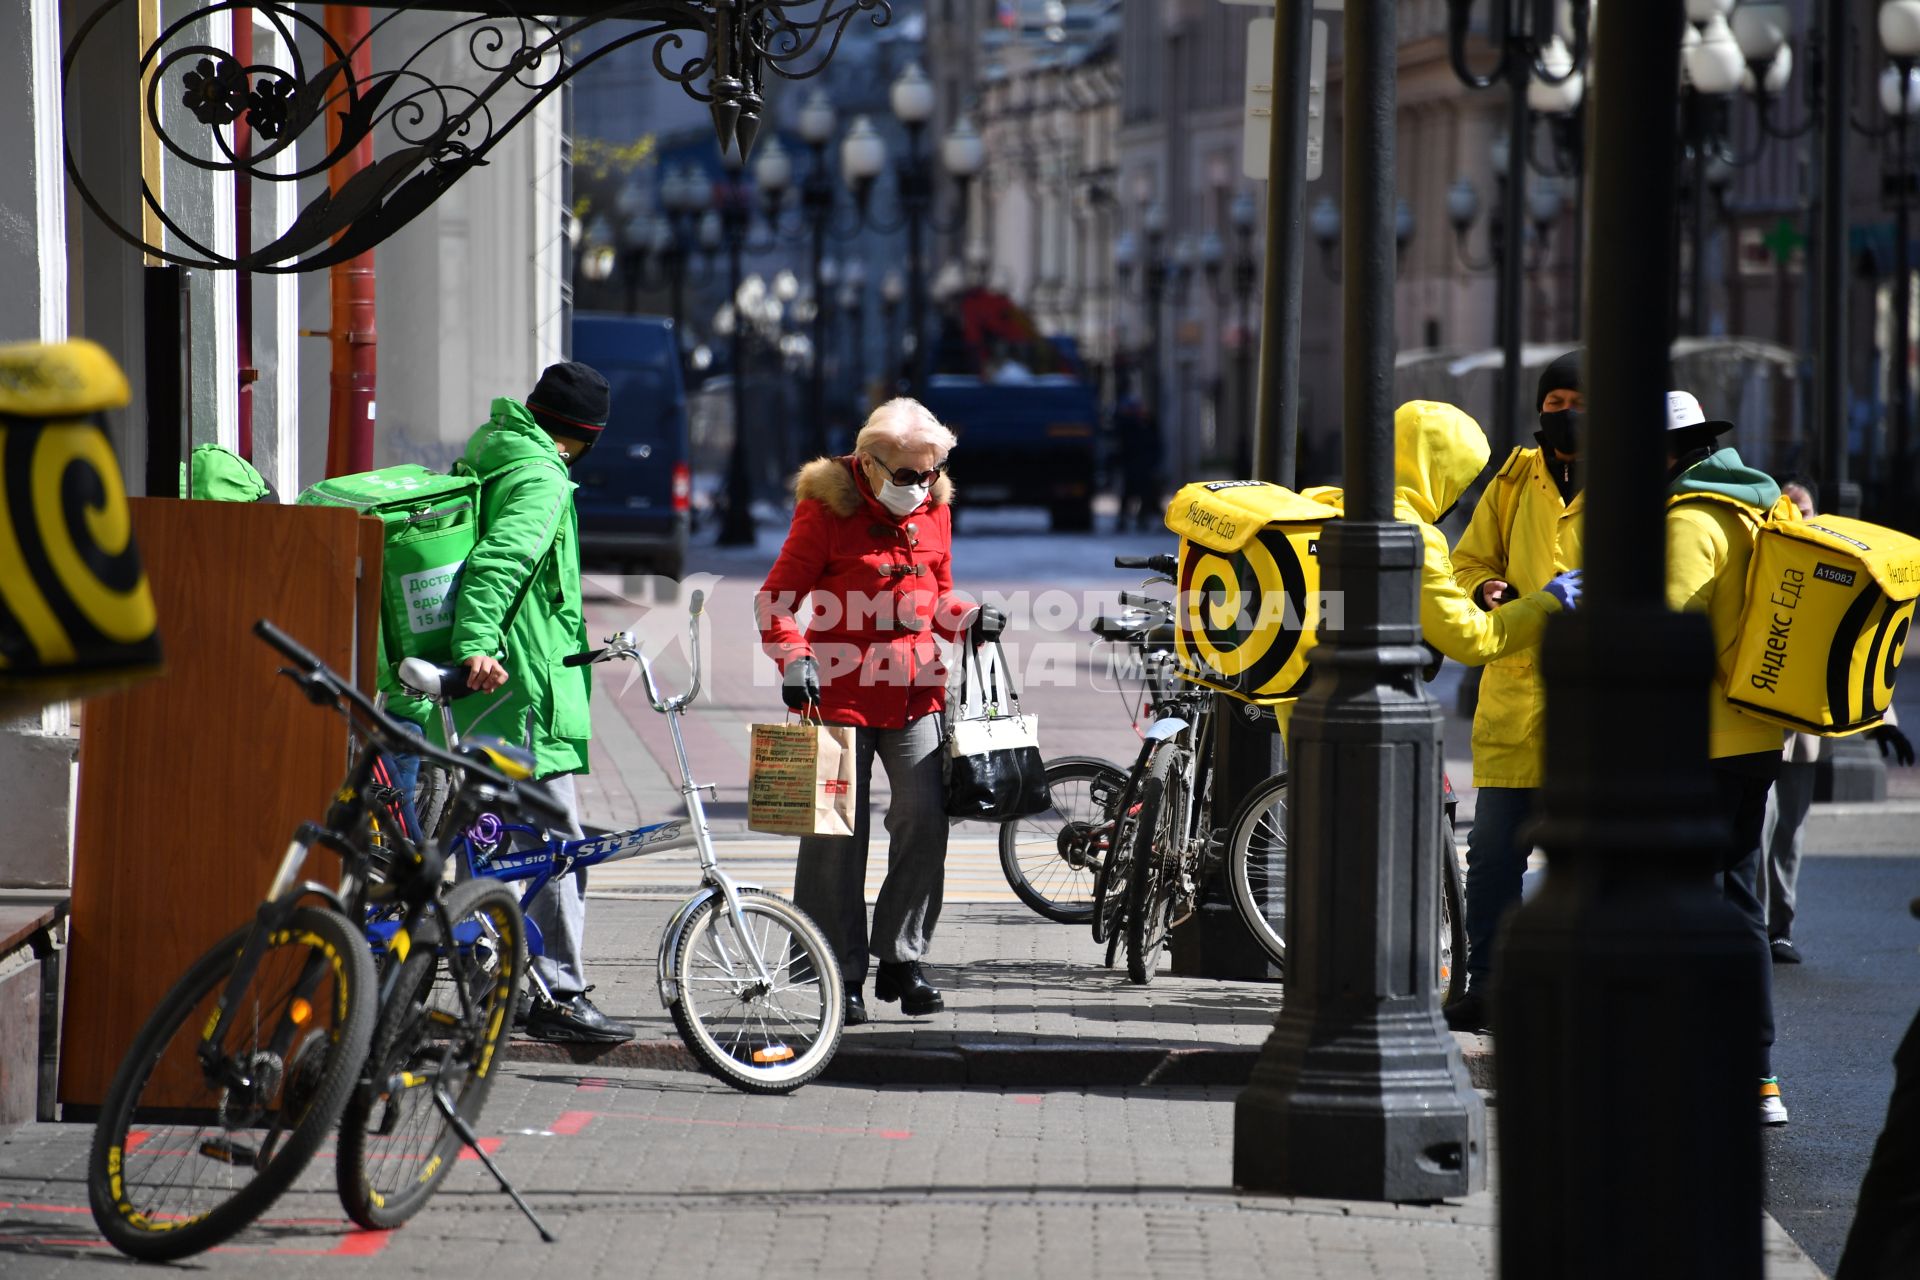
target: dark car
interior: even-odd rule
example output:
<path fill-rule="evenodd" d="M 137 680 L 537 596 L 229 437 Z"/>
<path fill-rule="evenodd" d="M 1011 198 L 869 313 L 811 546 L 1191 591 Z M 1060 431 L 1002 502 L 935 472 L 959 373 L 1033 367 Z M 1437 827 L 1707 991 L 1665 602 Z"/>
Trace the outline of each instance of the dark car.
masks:
<path fill-rule="evenodd" d="M 688 540 L 691 491 L 690 448 L 685 394 L 672 322 L 660 317 L 581 313 L 573 319 L 573 358 L 599 369 L 610 383 L 611 414 L 602 442 L 573 467 L 583 560 L 589 565 L 612 565 L 628 572 L 647 572 L 678 579 L 683 573 Z"/>
<path fill-rule="evenodd" d="M 1022 377 L 1018 382 L 985 382 L 974 376 L 939 374 L 930 377 L 922 402 L 959 437 L 952 461 L 953 478 L 967 506 L 1033 505 L 1048 509 L 1053 530 L 1086 531 L 1093 527 L 1093 502 L 1097 462 L 1097 404 L 1092 388 L 1072 377 L 1054 374 Z"/>

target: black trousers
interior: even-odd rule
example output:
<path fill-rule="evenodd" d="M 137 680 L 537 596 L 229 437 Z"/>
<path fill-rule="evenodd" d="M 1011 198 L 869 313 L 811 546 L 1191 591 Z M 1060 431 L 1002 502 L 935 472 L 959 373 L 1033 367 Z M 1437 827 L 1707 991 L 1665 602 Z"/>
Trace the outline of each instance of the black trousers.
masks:
<path fill-rule="evenodd" d="M 1896 1074 L 1886 1122 L 1876 1144 L 1860 1190 L 1855 1216 L 1835 1280 L 1903 1280 L 1920 1275 L 1920 1015 L 1916 1015 L 1894 1057 Z"/>
<path fill-rule="evenodd" d="M 1712 773 L 1719 806 L 1730 827 L 1732 836 L 1723 858 L 1719 880 L 1724 895 L 1749 924 L 1753 938 L 1754 965 L 1758 973 L 1762 998 L 1762 1021 L 1759 1029 L 1760 1077 L 1772 1076 L 1771 1051 L 1775 1036 L 1772 990 L 1772 962 L 1766 923 L 1764 866 L 1766 856 L 1761 841 L 1768 792 L 1777 774 L 1781 755 L 1774 753 L 1720 758 L 1713 761 Z"/>

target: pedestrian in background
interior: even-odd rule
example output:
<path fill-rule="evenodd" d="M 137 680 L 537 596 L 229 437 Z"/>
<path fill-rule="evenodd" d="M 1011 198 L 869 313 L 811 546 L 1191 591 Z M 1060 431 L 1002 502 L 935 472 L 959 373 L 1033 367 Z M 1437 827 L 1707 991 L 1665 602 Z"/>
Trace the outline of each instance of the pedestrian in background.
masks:
<path fill-rule="evenodd" d="M 1668 393 L 1667 603 L 1671 610 L 1706 614 L 1711 626 L 1716 671 L 1709 695 L 1709 752 L 1715 799 L 1731 837 L 1717 869 L 1722 892 L 1750 926 L 1762 997 L 1758 1062 L 1760 1123 L 1787 1124 L 1788 1116 L 1770 1060 L 1775 1035 L 1770 954 L 1762 878 L 1762 833 L 1768 793 L 1781 767 L 1784 731 L 1742 712 L 1727 699 L 1728 665 L 1737 640 L 1755 539 L 1765 519 L 1799 519 L 1799 512 L 1770 477 L 1744 464 L 1734 447 L 1716 447 L 1718 436 L 1734 426 L 1726 420 L 1707 420 L 1696 398 L 1683 390 Z"/>
<path fill-rule="evenodd" d="M 998 637 L 1006 619 L 953 594 L 951 570 L 951 484 L 945 472 L 955 437 L 922 404 L 902 397 L 879 406 L 859 432 L 852 455 L 810 461 L 796 476 L 794 516 L 785 542 L 755 601 L 762 643 L 781 671 L 786 707 L 832 724 L 856 726 L 856 826 L 853 835 L 801 837 L 793 899 L 818 923 L 839 958 L 846 986 L 846 1021 L 853 1026 L 869 1020 L 862 992 L 870 954 L 879 961 L 874 995 L 913 1016 L 938 1012 L 945 1003 L 922 969 L 941 910 L 948 832 L 943 761 L 947 672 L 935 636 L 955 641 L 970 631 L 974 643 Z M 870 934 L 864 890 L 870 830 L 872 768 L 878 755 L 893 793 L 884 821 L 890 838 L 887 875 L 875 900 Z M 812 614 L 804 631 L 796 615 L 800 600 L 812 597 Z"/>
<path fill-rule="evenodd" d="M 1466 901 L 1469 987 L 1466 995 L 1447 1007 L 1447 1021 L 1454 1029 L 1483 1030 L 1489 1025 L 1494 936 L 1503 917 L 1517 903 L 1532 842 L 1526 834 L 1544 778 L 1544 688 L 1535 647 L 1506 653 L 1485 667 L 1473 722 L 1472 749 L 1475 814 L 1469 837 Z M 1482 496 L 1452 557 L 1456 583 L 1487 611 L 1542 590 L 1567 571 L 1580 568 L 1584 500 L 1577 475 L 1585 406 L 1579 379 L 1579 350 L 1558 356 L 1542 373 L 1537 386 L 1538 446 L 1515 448 Z"/>

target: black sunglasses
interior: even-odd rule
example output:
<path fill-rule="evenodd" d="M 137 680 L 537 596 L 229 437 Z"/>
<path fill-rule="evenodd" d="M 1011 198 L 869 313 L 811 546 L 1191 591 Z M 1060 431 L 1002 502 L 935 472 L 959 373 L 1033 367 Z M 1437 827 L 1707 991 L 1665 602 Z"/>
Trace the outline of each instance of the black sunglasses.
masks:
<path fill-rule="evenodd" d="M 907 486 L 918 484 L 932 485 L 947 468 L 949 460 L 943 459 L 931 469 L 923 472 L 904 468 L 891 468 L 875 454 L 869 453 L 870 457 L 888 472 L 889 477 L 896 485 Z"/>

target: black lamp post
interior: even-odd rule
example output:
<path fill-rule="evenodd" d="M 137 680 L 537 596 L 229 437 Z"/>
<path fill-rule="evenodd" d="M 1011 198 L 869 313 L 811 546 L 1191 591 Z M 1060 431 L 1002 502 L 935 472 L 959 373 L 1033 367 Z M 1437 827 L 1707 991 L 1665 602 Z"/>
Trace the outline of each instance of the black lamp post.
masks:
<path fill-rule="evenodd" d="M 1235 1111 L 1234 1178 L 1238 1185 L 1285 1194 L 1426 1202 L 1470 1193 L 1486 1178 L 1486 1115 L 1439 1011 L 1434 987 L 1441 866 L 1441 716 L 1417 674 L 1425 661 L 1416 606 L 1422 547 L 1416 530 L 1393 519 L 1395 203 L 1396 0 L 1345 0 L 1344 203 L 1354 224 L 1344 243 L 1345 518 L 1330 524 L 1319 544 L 1324 587 L 1344 603 L 1339 627 L 1325 626 L 1310 659 L 1313 679 L 1293 718 L 1287 869 L 1289 952 L 1287 1000 Z"/>
<path fill-rule="evenodd" d="M 838 302 L 839 311 L 847 318 L 848 352 L 843 375 L 848 385 L 847 391 L 857 410 L 862 408 L 868 382 L 865 318 L 869 291 L 865 264 L 857 258 L 849 262 L 843 270 Z"/>
<path fill-rule="evenodd" d="M 1162 315 L 1170 284 L 1184 287 L 1183 265 L 1170 256 L 1166 247 L 1165 209 L 1157 202 L 1146 205 L 1141 214 L 1143 245 L 1129 232 L 1122 232 L 1115 240 L 1114 252 L 1117 284 L 1122 293 L 1130 288 L 1135 270 L 1139 268 L 1145 355 L 1142 365 L 1142 400 L 1157 430 L 1164 432 L 1166 423 L 1163 366 L 1164 355 Z M 1162 460 L 1154 459 L 1156 469 Z"/>
<path fill-rule="evenodd" d="M 1489 0 L 1487 38 L 1500 49 L 1493 69 L 1482 76 L 1471 68 L 1466 50 L 1475 0 L 1449 0 L 1449 54 L 1457 77 L 1470 88 L 1481 89 L 1504 83 L 1508 95 L 1506 133 L 1510 158 L 1525 157 L 1529 141 L 1529 94 L 1536 83 L 1545 86 L 1570 85 L 1576 77 L 1584 77 L 1590 10 L 1588 0 L 1572 0 L 1564 7 L 1527 0 Z M 1504 255 L 1498 282 L 1498 327 L 1503 353 L 1501 388 L 1495 416 L 1496 451 L 1520 445 L 1520 408 L 1524 372 L 1521 367 L 1522 275 L 1518 255 Z M 1513 163 L 1513 175 L 1501 189 L 1501 224 L 1518 232 L 1526 214 L 1522 163 Z"/>
<path fill-rule="evenodd" d="M 899 217 L 886 221 L 873 216 L 871 194 L 888 161 L 885 144 L 866 116 L 857 118 L 842 143 L 841 161 L 844 179 L 853 192 L 860 221 L 884 233 L 905 229 L 907 241 L 907 328 L 901 343 L 907 354 L 903 393 L 917 397 L 923 390 L 928 369 L 927 313 L 928 277 L 925 242 L 928 231 L 954 236 L 965 224 L 969 186 L 985 163 L 984 145 L 975 127 L 962 115 L 941 143 L 940 162 L 957 186 L 956 214 L 949 220 L 936 219 L 933 212 L 935 176 L 931 157 L 926 152 L 925 131 L 936 107 L 935 88 L 917 63 L 909 65 L 889 86 L 890 108 L 907 135 L 906 155 L 893 167 Z"/>
<path fill-rule="evenodd" d="M 1509 263 L 1508 249 L 1511 241 L 1505 221 L 1509 186 L 1524 179 L 1512 173 L 1512 155 L 1505 138 L 1497 138 L 1491 148 L 1491 165 L 1495 186 L 1495 200 L 1487 215 L 1487 246 L 1484 254 L 1476 257 L 1469 248 L 1472 230 L 1480 217 L 1479 193 L 1467 177 L 1457 177 L 1447 192 L 1447 216 L 1454 235 L 1456 257 L 1470 272 L 1495 272 L 1503 279 Z M 1566 206 L 1558 177 L 1543 177 L 1529 187 L 1523 204 L 1529 218 L 1522 228 L 1521 251 L 1514 260 L 1522 278 L 1543 268 L 1549 262 L 1553 233 Z M 1495 344 L 1505 347 L 1507 316 L 1496 310 Z"/>
<path fill-rule="evenodd" d="M 728 175 L 714 185 L 714 206 L 720 238 L 727 253 L 729 304 L 734 310 L 732 329 L 732 386 L 733 435 L 727 475 L 727 507 L 716 541 L 723 546 L 751 546 L 757 540 L 751 507 L 752 487 L 747 436 L 746 385 L 747 358 L 751 345 L 751 327 L 747 317 L 738 314 L 742 280 L 742 258 L 752 226 L 752 195 L 741 178 L 737 152 L 722 156 Z"/>
<path fill-rule="evenodd" d="M 1224 278 L 1228 267 L 1225 240 L 1216 232 L 1209 232 L 1201 242 L 1199 260 L 1217 307 L 1223 309 L 1230 295 L 1240 338 L 1233 355 L 1233 395 L 1236 403 L 1235 454 L 1238 475 L 1252 475 L 1255 422 L 1252 311 L 1254 290 L 1259 281 L 1259 263 L 1254 255 L 1253 237 L 1258 215 L 1253 194 L 1243 190 L 1234 196 L 1227 208 L 1227 218 L 1234 240 L 1230 280 Z"/>

